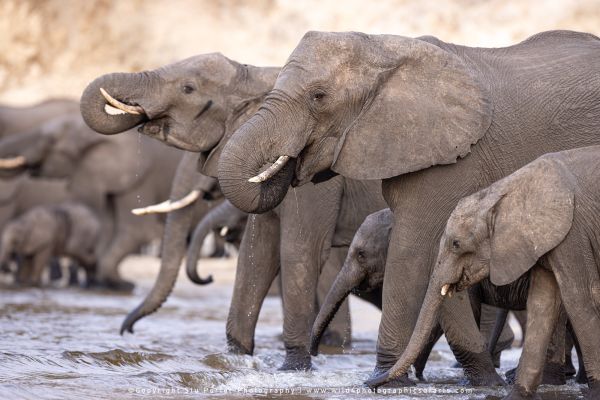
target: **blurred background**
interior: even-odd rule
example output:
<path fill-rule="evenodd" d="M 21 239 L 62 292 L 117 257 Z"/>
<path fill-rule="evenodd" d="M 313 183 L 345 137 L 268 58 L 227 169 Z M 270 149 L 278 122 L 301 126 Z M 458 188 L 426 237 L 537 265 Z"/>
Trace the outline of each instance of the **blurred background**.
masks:
<path fill-rule="evenodd" d="M 504 46 L 520 41 L 537 32 L 552 29 L 571 29 L 600 34 L 600 0 L 457 0 L 449 1 L 427 0 L 383 0 L 375 1 L 345 0 L 173 0 L 169 1 L 153 0 L 1 0 L 0 8 L 0 103 L 25 104 L 56 96 L 78 97 L 87 83 L 99 75 L 114 71 L 136 71 L 155 68 L 196 54 L 218 51 L 237 61 L 262 66 L 280 66 L 307 30 L 345 31 L 352 30 L 370 33 L 386 33 L 410 36 L 433 35 L 447 41 L 476 46 Z"/>

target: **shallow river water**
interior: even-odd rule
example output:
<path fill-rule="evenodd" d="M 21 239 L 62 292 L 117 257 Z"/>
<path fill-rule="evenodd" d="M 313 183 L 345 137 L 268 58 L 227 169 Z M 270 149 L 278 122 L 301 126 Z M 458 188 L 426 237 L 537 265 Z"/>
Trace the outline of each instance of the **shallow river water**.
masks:
<path fill-rule="evenodd" d="M 390 395 L 369 393 L 362 385 L 374 366 L 379 310 L 355 298 L 351 304 L 353 315 L 353 344 L 341 354 L 320 355 L 313 360 L 314 370 L 307 372 L 282 372 L 277 370 L 283 360 L 281 301 L 276 297 L 267 297 L 258 323 L 255 356 L 238 356 L 227 354 L 225 347 L 225 325 L 234 274 L 234 260 L 203 261 L 203 270 L 213 273 L 216 283 L 202 287 L 194 286 L 181 275 L 174 292 L 160 311 L 144 319 L 135 326 L 135 334 L 118 335 L 123 316 L 139 303 L 152 284 L 159 263 L 152 257 L 130 257 L 122 267 L 125 275 L 139 284 L 133 295 L 125 296 L 74 289 L 20 289 L 0 288 L 0 399 L 163 398 L 239 398 L 250 395 L 257 398 L 334 399 L 384 398 Z M 471 388 L 461 385 L 462 371 L 451 367 L 454 361 L 445 341 L 436 346 L 424 373 L 430 383 L 420 384 L 409 392 L 393 398 L 477 399 L 502 397 L 506 392 L 501 388 Z M 541 387 L 543 399 L 580 399 L 580 386 L 571 383 L 562 388 Z M 514 349 L 503 355 L 503 372 L 516 365 L 520 350 Z"/>

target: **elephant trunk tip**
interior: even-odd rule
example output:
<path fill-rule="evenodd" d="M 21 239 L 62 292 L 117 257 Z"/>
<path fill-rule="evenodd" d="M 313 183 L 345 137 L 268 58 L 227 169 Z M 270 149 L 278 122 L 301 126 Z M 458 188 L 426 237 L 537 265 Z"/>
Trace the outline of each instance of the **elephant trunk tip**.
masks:
<path fill-rule="evenodd" d="M 365 385 L 371 389 L 375 390 L 379 387 L 389 382 L 392 378 L 390 375 L 390 371 L 385 371 L 387 372 L 383 373 L 365 381 Z"/>

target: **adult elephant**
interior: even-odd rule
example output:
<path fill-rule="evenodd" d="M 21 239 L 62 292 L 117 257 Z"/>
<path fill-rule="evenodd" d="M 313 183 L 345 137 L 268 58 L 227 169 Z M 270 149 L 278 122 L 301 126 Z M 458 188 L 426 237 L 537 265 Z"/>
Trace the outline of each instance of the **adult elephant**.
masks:
<path fill-rule="evenodd" d="M 227 324 L 227 338 L 230 348 L 237 353 L 252 354 L 254 347 L 254 333 L 261 305 L 276 274 L 281 269 L 284 303 L 284 341 L 287 353 L 283 369 L 303 369 L 311 366 L 308 350 L 310 330 L 318 305 L 317 286 L 320 277 L 333 279 L 341 266 L 345 251 L 354 233 L 366 215 L 384 206 L 379 183 L 347 180 L 340 177 L 320 185 L 308 185 L 290 193 L 275 211 L 249 218 L 240 249 L 234 292 Z M 156 70 L 135 74 L 111 74 L 98 78 L 87 87 L 82 96 L 82 115 L 91 128 L 105 134 L 119 133 L 141 123 L 140 132 L 174 146 L 198 153 L 201 172 L 210 176 L 216 176 L 219 156 L 231 133 L 261 106 L 265 94 L 270 91 L 279 72 L 279 68 L 260 68 L 236 63 L 219 54 L 209 54 L 191 58 Z M 130 331 L 137 320 L 160 306 L 165 297 L 158 296 L 130 314 L 121 327 Z M 347 304 L 340 315 L 346 315 L 338 324 L 332 342 L 343 343 L 350 327 Z M 330 281 L 323 291 L 323 298 L 330 285 Z M 182 233 L 179 245 L 184 246 Z M 336 272 L 324 273 L 333 268 Z M 255 150 L 248 148 L 248 155 Z"/>
<path fill-rule="evenodd" d="M 73 199 L 81 201 L 94 210 L 102 222 L 102 231 L 96 251 L 98 258 L 97 283 L 111 289 L 130 291 L 134 285 L 122 279 L 118 272 L 118 265 L 126 255 L 134 252 L 142 245 L 160 236 L 163 228 L 163 221 L 156 216 L 137 217 L 130 210 L 144 202 L 156 202 L 167 197 L 181 152 L 174 149 L 166 149 L 154 141 L 141 136 L 129 135 L 118 137 L 104 137 L 97 135 L 86 126 L 80 113 L 58 116 L 31 132 L 12 136 L 0 141 L 0 169 L 3 176 L 15 176 L 26 172 L 35 177 L 66 179 L 68 189 Z"/>
<path fill-rule="evenodd" d="M 77 113 L 79 109 L 79 103 L 74 100 L 57 98 L 59 99 L 50 99 L 28 106 L 18 106 L 0 105 L 0 138 L 15 134 L 21 133 L 35 129 L 40 125 L 57 116 L 72 113 Z"/>
<path fill-rule="evenodd" d="M 354 179 L 382 179 L 383 196 L 395 215 L 384 281 L 383 313 L 379 334 L 375 374 L 392 366 L 406 348 L 424 296 L 444 224 L 459 199 L 511 173 L 544 153 L 600 143 L 597 127 L 600 122 L 600 75 L 596 66 L 600 60 L 600 40 L 594 35 L 565 31 L 552 31 L 535 35 L 519 44 L 504 48 L 472 48 L 446 43 L 432 37 L 412 38 L 389 35 L 369 35 L 358 33 L 307 33 L 293 52 L 260 110 L 241 127 L 223 149 L 219 166 L 219 179 L 224 195 L 237 207 L 248 212 L 266 212 L 274 208 L 292 183 L 300 184 L 333 172 Z M 463 359 L 475 358 L 486 352 L 482 342 L 475 338 L 476 326 L 466 295 L 460 293 L 444 304 L 440 317 L 446 336 L 464 349 Z"/>

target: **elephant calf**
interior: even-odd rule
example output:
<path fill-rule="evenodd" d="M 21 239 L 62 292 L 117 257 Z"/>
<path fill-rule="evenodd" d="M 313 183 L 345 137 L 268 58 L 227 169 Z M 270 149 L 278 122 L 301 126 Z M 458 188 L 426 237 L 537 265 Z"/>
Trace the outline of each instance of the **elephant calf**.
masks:
<path fill-rule="evenodd" d="M 100 233 L 100 223 L 97 217 L 86 206 L 72 202 L 49 206 L 39 206 L 32 209 L 7 223 L 0 237 L 0 263 L 5 263 L 12 254 L 19 256 L 23 261 L 17 272 L 16 282 L 23 285 L 40 285 L 44 267 L 48 265 L 52 257 L 63 256 L 69 257 L 84 267 L 88 273 L 92 272 L 96 262 L 95 252 L 95 246 Z"/>
<path fill-rule="evenodd" d="M 329 292 L 316 318 L 311 335 L 311 355 L 317 355 L 319 343 L 327 326 L 347 296 L 352 293 L 382 309 L 382 292 L 387 252 L 393 221 L 393 212 L 387 207 L 368 216 L 357 231 L 353 239 L 343 266 Z M 442 334 L 441 328 L 437 325 L 431 333 L 427 344 L 414 364 L 417 378 L 423 380 L 423 371 L 430 352 L 433 347 Z M 512 344 L 514 336 L 509 326 L 505 323 L 492 353 L 496 366 L 499 366 L 500 353 Z M 496 321 L 496 310 L 490 306 L 482 305 L 483 311 L 476 313 L 481 315 L 480 320 L 481 331 L 485 337 L 489 337 Z"/>
<path fill-rule="evenodd" d="M 376 386 L 405 373 L 426 343 L 428 333 L 434 323 L 444 300 L 454 292 L 467 288 L 489 276 L 494 285 L 506 285 L 527 274 L 531 275 L 527 304 L 527 334 L 519 364 L 516 382 L 508 399 L 533 397 L 541 380 L 544 360 L 553 331 L 559 318 L 562 303 L 580 344 L 590 389 L 587 396 L 594 399 L 600 398 L 600 344 L 597 339 L 600 328 L 600 173 L 600 145 L 582 148 L 544 155 L 514 173 L 482 190 L 461 200 L 450 216 L 440 242 L 438 258 L 416 326 L 407 349 L 393 368 L 369 383 Z"/>

